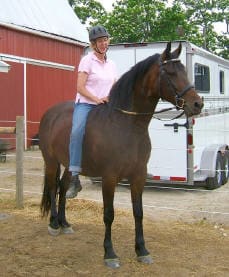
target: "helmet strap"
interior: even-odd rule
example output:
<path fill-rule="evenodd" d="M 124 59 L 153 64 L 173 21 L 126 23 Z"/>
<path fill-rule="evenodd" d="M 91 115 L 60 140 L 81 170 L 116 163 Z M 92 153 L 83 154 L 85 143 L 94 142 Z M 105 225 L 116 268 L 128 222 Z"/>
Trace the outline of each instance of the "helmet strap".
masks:
<path fill-rule="evenodd" d="M 97 53 L 102 54 L 104 53 L 100 52 L 97 46 L 96 40 L 95 42 L 95 48 L 94 49 Z M 104 58 L 106 61 L 107 57 L 106 53 L 105 54 Z M 106 50 L 107 53 L 108 48 L 108 46 Z"/>

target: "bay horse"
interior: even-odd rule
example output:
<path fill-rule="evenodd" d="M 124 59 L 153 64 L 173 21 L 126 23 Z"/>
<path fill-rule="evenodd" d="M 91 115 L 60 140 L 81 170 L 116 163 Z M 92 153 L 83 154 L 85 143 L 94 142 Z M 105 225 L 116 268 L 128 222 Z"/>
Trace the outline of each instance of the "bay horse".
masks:
<path fill-rule="evenodd" d="M 142 195 L 147 173 L 147 163 L 151 149 L 148 127 L 159 99 L 165 100 L 173 104 L 179 109 L 183 109 L 187 117 L 199 114 L 203 106 L 202 100 L 188 80 L 184 66 L 178 58 L 182 50 L 181 42 L 172 53 L 170 41 L 162 54 L 155 54 L 136 64 L 115 83 L 110 92 L 109 102 L 95 107 L 89 114 L 86 127 L 83 146 L 82 175 L 94 177 L 102 177 L 103 213 L 103 218 L 105 226 L 104 249 L 104 260 L 107 267 L 116 268 L 120 266 L 120 261 L 113 248 L 111 234 L 111 229 L 114 218 L 114 208 L 113 204 L 115 187 L 122 179 L 127 179 L 130 184 L 132 205 L 135 222 L 135 250 L 138 261 L 148 264 L 153 261 L 145 245 L 143 230 L 143 218 Z M 41 204 L 41 211 L 43 216 L 50 214 L 50 222 L 48 228 L 51 235 L 57 235 L 61 230 L 65 233 L 72 233 L 71 225 L 67 222 L 65 214 L 65 206 L 66 202 L 65 195 L 70 181 L 69 164 L 69 140 L 71 128 L 74 102 L 63 102 L 52 107 L 44 114 L 41 120 L 39 130 L 40 147 L 45 163 L 44 189 Z M 60 179 L 61 165 L 66 169 Z M 59 199 L 58 208 L 56 201 L 59 193 Z"/>

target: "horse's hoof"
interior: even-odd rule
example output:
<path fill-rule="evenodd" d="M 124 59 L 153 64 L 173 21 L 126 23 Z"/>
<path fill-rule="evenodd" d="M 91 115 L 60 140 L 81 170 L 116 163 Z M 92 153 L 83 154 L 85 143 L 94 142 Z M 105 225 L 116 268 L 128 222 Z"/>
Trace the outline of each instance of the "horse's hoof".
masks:
<path fill-rule="evenodd" d="M 139 256 L 137 257 L 137 261 L 147 264 L 152 264 L 153 262 L 153 260 L 151 256 L 149 255 L 145 256 Z"/>
<path fill-rule="evenodd" d="M 49 224 L 48 229 L 48 233 L 53 236 L 58 236 L 60 233 L 60 228 L 56 229 L 52 228 Z"/>
<path fill-rule="evenodd" d="M 120 267 L 120 262 L 118 258 L 113 258 L 115 259 L 105 259 L 104 261 L 106 266 L 111 267 L 109 268 L 115 269 Z"/>
<path fill-rule="evenodd" d="M 74 232 L 73 228 L 70 226 L 66 227 L 61 227 L 61 229 L 64 235 L 65 234 L 73 234 Z"/>

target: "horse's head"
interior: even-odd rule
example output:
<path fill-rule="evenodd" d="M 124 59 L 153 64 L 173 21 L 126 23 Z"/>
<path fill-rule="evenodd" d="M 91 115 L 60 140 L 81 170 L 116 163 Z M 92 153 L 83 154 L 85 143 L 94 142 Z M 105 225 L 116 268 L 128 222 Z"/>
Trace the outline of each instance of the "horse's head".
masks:
<path fill-rule="evenodd" d="M 159 89 L 161 98 L 172 103 L 179 109 L 183 109 L 186 115 L 189 116 L 196 115 L 200 113 L 203 106 L 203 101 L 197 93 L 193 85 L 191 85 L 188 79 L 186 71 L 184 66 L 178 58 L 179 58 L 182 48 L 182 44 L 180 43 L 177 49 L 171 52 L 171 42 L 169 42 L 166 48 L 160 57 L 159 68 L 160 84 Z"/>

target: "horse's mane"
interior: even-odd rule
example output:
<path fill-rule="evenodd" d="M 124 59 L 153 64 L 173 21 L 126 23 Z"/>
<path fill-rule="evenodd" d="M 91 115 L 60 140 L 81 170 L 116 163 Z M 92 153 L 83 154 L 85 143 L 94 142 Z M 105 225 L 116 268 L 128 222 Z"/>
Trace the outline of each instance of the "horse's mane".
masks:
<path fill-rule="evenodd" d="M 160 55 L 156 54 L 149 57 L 133 66 L 130 70 L 123 74 L 119 79 L 114 85 L 111 90 L 109 100 L 109 105 L 110 109 L 117 108 L 126 109 L 130 109 L 132 105 L 133 91 L 133 90 L 135 83 L 142 79 L 145 75 L 151 66 L 158 60 Z"/>

